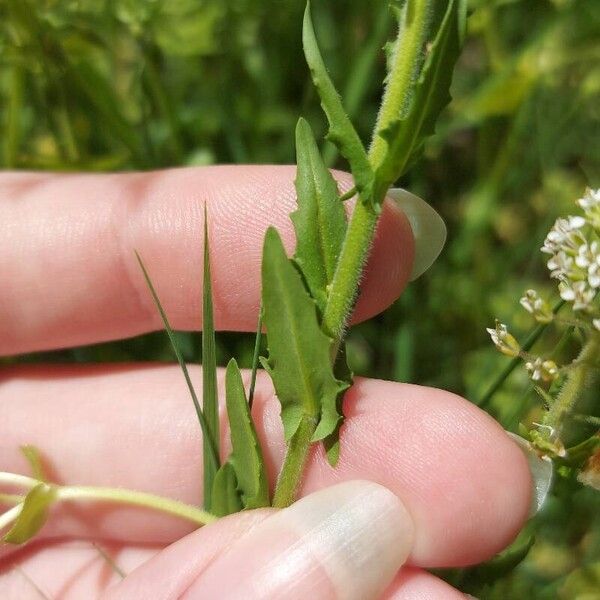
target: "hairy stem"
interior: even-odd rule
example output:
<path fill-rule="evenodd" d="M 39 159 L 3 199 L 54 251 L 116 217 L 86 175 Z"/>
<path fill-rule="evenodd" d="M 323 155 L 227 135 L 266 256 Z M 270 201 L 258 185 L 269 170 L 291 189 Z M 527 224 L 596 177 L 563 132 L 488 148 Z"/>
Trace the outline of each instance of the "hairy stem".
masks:
<path fill-rule="evenodd" d="M 326 332 L 334 338 L 334 347 L 339 347 L 348 319 L 356 298 L 360 279 L 372 242 L 379 214 L 369 206 L 379 206 L 393 181 L 376 181 L 373 193 L 373 203 L 357 203 L 351 219 L 331 285 L 323 317 L 323 325 Z M 404 114 L 410 102 L 413 86 L 422 61 L 423 44 L 427 37 L 432 3 L 431 0 L 414 0 L 408 4 L 402 25 L 402 34 L 396 43 L 386 87 L 369 156 L 372 167 L 376 171 L 384 160 L 387 152 L 387 142 L 379 133 Z"/>
<path fill-rule="evenodd" d="M 583 393 L 590 384 L 590 378 L 600 367 L 600 336 L 594 334 L 583 347 L 576 361 L 577 365 L 569 374 L 565 383 L 556 399 L 550 407 L 543 420 L 543 425 L 547 427 L 543 435 L 549 439 L 560 435 L 567 417 L 572 414 Z"/>
<path fill-rule="evenodd" d="M 312 438 L 316 429 L 317 421 L 314 417 L 304 416 L 301 421 L 297 430 L 290 441 L 284 463 L 280 472 L 277 483 L 273 500 L 273 506 L 279 508 L 283 508 L 288 506 L 294 502 L 298 486 L 302 476 L 310 448 Z"/>
<path fill-rule="evenodd" d="M 354 307 L 358 293 L 360 279 L 372 244 L 380 212 L 374 208 L 381 205 L 392 182 L 376 178 L 372 197 L 366 202 L 357 202 L 347 230 L 332 281 L 329 287 L 327 301 L 323 312 L 322 325 L 325 332 L 333 338 L 331 362 L 335 363 L 349 317 Z M 401 19 L 401 32 L 395 46 L 386 87 L 369 156 L 370 163 L 375 173 L 385 158 L 388 150 L 387 143 L 380 133 L 406 112 L 410 102 L 414 84 L 423 60 L 423 46 L 429 32 L 433 4 L 431 0 L 410 0 Z M 282 507 L 293 503 L 316 425 L 306 416 L 290 443 L 275 492 L 274 506 Z M 404 162 L 405 168 L 409 157 Z"/>

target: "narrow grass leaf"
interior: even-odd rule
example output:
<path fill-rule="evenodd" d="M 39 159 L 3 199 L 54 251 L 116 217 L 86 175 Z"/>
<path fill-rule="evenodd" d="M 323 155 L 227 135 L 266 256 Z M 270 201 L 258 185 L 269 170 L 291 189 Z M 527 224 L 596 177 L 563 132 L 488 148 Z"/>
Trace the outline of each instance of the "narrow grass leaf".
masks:
<path fill-rule="evenodd" d="M 204 439 L 210 439 L 210 432 L 205 419 L 186 364 L 177 344 L 173 329 L 171 327 L 165 312 L 146 268 L 137 250 L 135 254 L 154 302 L 160 315 L 174 353 L 182 371 L 196 411 Z M 218 460 L 216 450 L 212 444 L 206 453 L 202 454 L 205 465 L 208 461 L 215 472 L 218 468 Z"/>
<path fill-rule="evenodd" d="M 248 401 L 249 408 L 251 409 L 253 404 L 258 368 L 259 363 L 260 365 L 260 354 L 262 339 L 263 316 L 264 312 L 262 301 L 259 307 L 258 321 L 257 325 L 254 348 L 251 371 L 251 379 L 249 388 Z"/>
<path fill-rule="evenodd" d="M 38 533 L 45 523 L 48 517 L 49 508 L 56 498 L 56 490 L 51 486 L 44 483 L 41 483 L 31 489 L 25 498 L 21 512 L 18 517 L 13 526 L 3 538 L 3 541 L 12 544 L 22 544 L 28 541 Z"/>
<path fill-rule="evenodd" d="M 220 467 L 215 476 L 212 489 L 212 496 L 211 500 L 212 514 L 221 517 L 241 511 L 243 507 L 242 499 L 238 490 L 238 482 L 236 473 L 231 463 L 227 462 Z"/>
<path fill-rule="evenodd" d="M 320 328 L 316 305 L 306 289 L 297 269 L 287 257 L 280 236 L 274 228 L 269 228 L 266 234 L 263 252 L 262 277 L 263 300 L 265 312 L 264 317 L 267 333 L 269 357 L 263 364 L 271 375 L 282 409 L 282 418 L 286 440 L 290 441 L 304 417 L 312 418 L 317 425 L 314 440 L 323 439 L 333 432 L 341 418 L 337 403 L 338 396 L 348 385 L 336 379 L 331 362 L 331 351 L 332 341 Z"/>
<path fill-rule="evenodd" d="M 297 244 L 294 258 L 304 277 L 311 295 L 317 302 L 319 309 L 323 310 L 327 300 L 327 287 L 332 281 L 347 227 L 345 212 L 340 198 L 337 184 L 323 161 L 311 128 L 307 121 L 301 118 L 298 122 L 296 130 L 297 165 L 296 187 L 298 208 L 291 216 L 296 232 Z"/>
<path fill-rule="evenodd" d="M 204 487 L 205 493 L 204 506 L 207 511 L 211 511 L 213 481 L 219 466 L 220 431 L 216 367 L 216 353 L 212 289 L 207 214 L 205 205 L 204 214 L 204 241 L 203 264 L 203 302 L 202 306 L 203 318 L 202 349 L 203 384 L 203 413 L 206 421 L 209 434 L 203 438 L 204 457 L 209 456 L 212 447 L 217 460 L 204 460 Z"/>
<path fill-rule="evenodd" d="M 244 508 L 252 509 L 269 506 L 269 492 L 266 468 L 263 456 L 246 397 L 241 374 L 236 362 L 233 358 L 227 366 L 226 375 L 226 400 L 232 447 L 232 451 L 229 460 L 235 471 Z"/>
<path fill-rule="evenodd" d="M 349 118 L 344 108 L 340 97 L 328 73 L 319 49 L 310 14 L 310 3 L 307 3 L 304 19 L 303 30 L 303 44 L 306 60 L 310 70 L 313 81 L 321 100 L 321 104 L 329 123 L 330 128 L 327 137 L 339 150 L 349 163 L 361 199 L 365 202 L 371 201 L 374 176 L 366 151 L 359 136 Z"/>
<path fill-rule="evenodd" d="M 409 109 L 376 135 L 382 136 L 387 142 L 388 146 L 385 158 L 377 169 L 376 180 L 388 186 L 399 178 L 422 149 L 425 139 L 434 133 L 436 121 L 440 113 L 451 100 L 450 89 L 454 67 L 459 56 L 464 35 L 465 9 L 463 0 L 450 0 L 447 4 L 440 2 L 434 5 L 437 10 L 446 9 L 439 28 L 433 40 L 427 47 L 425 60 L 411 97 Z M 404 11 L 396 10 L 399 15 Z M 434 17 L 431 22 L 437 22 Z"/>

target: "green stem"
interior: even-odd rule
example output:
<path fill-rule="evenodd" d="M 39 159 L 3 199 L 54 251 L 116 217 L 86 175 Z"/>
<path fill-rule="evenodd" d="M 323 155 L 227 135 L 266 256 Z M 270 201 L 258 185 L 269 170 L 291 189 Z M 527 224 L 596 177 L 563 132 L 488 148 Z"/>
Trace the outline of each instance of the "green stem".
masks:
<path fill-rule="evenodd" d="M 78 486 L 69 486 L 57 488 L 57 498 L 61 500 L 81 500 L 104 501 L 136 506 L 155 510 L 185 519 L 199 525 L 205 525 L 216 521 L 217 517 L 205 511 L 178 501 L 146 493 L 117 488 Z"/>
<path fill-rule="evenodd" d="M 302 476 L 310 448 L 312 438 L 316 429 L 317 423 L 316 419 L 313 417 L 304 416 L 301 421 L 296 433 L 292 437 L 288 446 L 288 450 L 281 470 L 278 479 L 273 500 L 273 506 L 277 508 L 283 508 L 288 506 L 294 502 L 298 486 Z"/>
<path fill-rule="evenodd" d="M 335 363 L 349 317 L 353 309 L 358 293 L 360 279 L 372 244 L 379 214 L 372 206 L 380 206 L 392 182 L 377 179 L 370 202 L 357 202 L 349 224 L 332 281 L 329 287 L 327 302 L 324 309 L 322 323 L 323 329 L 333 338 L 331 362 Z M 379 133 L 404 114 L 410 103 L 413 86 L 423 60 L 423 45 L 427 37 L 432 5 L 431 0 L 411 0 L 403 16 L 402 33 L 398 38 L 370 152 L 369 159 L 375 172 L 385 159 L 388 150 L 387 143 Z M 290 442 L 275 493 L 274 506 L 283 507 L 293 503 L 316 426 L 312 417 L 305 416 L 298 430 Z"/>
<path fill-rule="evenodd" d="M 432 0 L 414 0 L 407 3 L 400 25 L 402 30 L 394 48 L 390 68 L 390 72 L 376 127 L 376 133 L 373 139 L 369 155 L 372 165 L 375 170 L 384 162 L 388 149 L 388 143 L 379 133 L 385 130 L 394 122 L 406 114 L 412 97 L 412 91 L 424 58 L 423 48 L 429 31 L 429 23 L 432 11 Z"/>
<path fill-rule="evenodd" d="M 361 202 L 358 202 L 352 215 L 331 285 L 323 316 L 323 326 L 325 331 L 333 337 L 337 348 L 342 339 L 349 314 L 353 307 L 357 293 L 359 282 L 371 245 L 379 214 Z"/>
<path fill-rule="evenodd" d="M 9 525 L 13 523 L 19 516 L 23 508 L 23 504 L 21 503 L 12 508 L 6 512 L 0 515 L 0 530 L 4 529 Z"/>
<path fill-rule="evenodd" d="M 479 401 L 473 401 L 476 405 L 483 409 L 488 407 L 497 391 L 501 388 L 517 366 L 521 363 L 520 356 L 512 359 L 494 380 L 486 392 Z M 549 324 L 545 323 L 536 326 L 530 333 L 523 344 L 521 346 L 524 351 L 529 351 L 542 335 L 547 328 Z M 566 301 L 560 300 L 552 309 L 553 314 L 557 314 L 564 305 Z"/>
<path fill-rule="evenodd" d="M 323 321 L 324 330 L 334 337 L 334 347 L 338 348 L 342 339 L 349 315 L 354 306 L 360 279 L 372 243 L 379 214 L 369 206 L 379 206 L 393 182 L 377 181 L 373 194 L 373 202 L 357 204 L 352 216 L 329 291 L 327 303 L 324 310 Z M 388 147 L 387 142 L 379 133 L 405 113 L 410 102 L 413 85 L 422 62 L 422 48 L 427 35 L 431 11 L 431 0 L 413 0 L 406 9 L 403 31 L 396 44 L 387 85 L 378 118 L 376 129 L 369 154 L 370 163 L 375 171 L 385 159 Z"/>
<path fill-rule="evenodd" d="M 556 399 L 552 404 L 543 419 L 543 424 L 549 429 L 544 429 L 542 435 L 549 440 L 560 436 L 567 416 L 573 412 L 579 399 L 589 384 L 591 374 L 600 368 L 600 336 L 594 335 L 584 345 L 576 361 L 578 365 L 569 374 L 566 381 Z"/>

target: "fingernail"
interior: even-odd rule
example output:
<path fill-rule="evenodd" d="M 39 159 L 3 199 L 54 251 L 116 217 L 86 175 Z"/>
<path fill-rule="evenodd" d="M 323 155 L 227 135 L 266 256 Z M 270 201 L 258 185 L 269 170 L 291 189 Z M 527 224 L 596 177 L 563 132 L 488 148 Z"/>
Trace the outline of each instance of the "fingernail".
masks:
<path fill-rule="evenodd" d="M 415 242 L 415 255 L 410 280 L 414 280 L 421 276 L 436 260 L 444 246 L 447 236 L 446 226 L 442 218 L 432 207 L 419 197 L 403 189 L 398 188 L 389 190 L 388 196 L 394 199 L 406 216 L 410 223 Z"/>
<path fill-rule="evenodd" d="M 530 506 L 529 517 L 533 517 L 542 508 L 551 488 L 553 479 L 553 464 L 550 458 L 546 457 L 540 457 L 539 455 L 527 440 L 518 435 L 511 432 L 507 432 L 510 437 L 514 440 L 521 449 L 527 459 L 531 474 L 533 484 L 531 508 Z"/>
<path fill-rule="evenodd" d="M 372 482 L 351 481 L 328 488 L 305 497 L 287 509 L 282 510 L 258 525 L 211 565 L 199 580 L 188 591 L 186 598 L 205 598 L 218 597 L 222 599 L 297 598 L 333 597 L 346 600 L 360 600 L 379 597 L 410 553 L 413 539 L 413 522 L 401 501 L 387 489 Z"/>

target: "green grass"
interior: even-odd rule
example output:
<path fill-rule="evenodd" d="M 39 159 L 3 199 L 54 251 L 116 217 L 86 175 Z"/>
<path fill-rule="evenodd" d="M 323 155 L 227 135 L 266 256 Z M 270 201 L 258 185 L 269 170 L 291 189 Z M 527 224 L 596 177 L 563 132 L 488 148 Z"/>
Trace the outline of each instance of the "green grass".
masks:
<path fill-rule="evenodd" d="M 423 157 L 400 183 L 430 201 L 445 217 L 450 233 L 448 246 L 435 266 L 386 313 L 354 329 L 348 340 L 349 359 L 357 373 L 442 387 L 479 401 L 507 362 L 495 352 L 484 331 L 496 316 L 515 325 L 524 340 L 531 322 L 517 306 L 522 290 L 533 285 L 551 291 L 538 249 L 555 216 L 566 213 L 586 184 L 600 186 L 600 49 L 600 7 L 595 0 L 538 0 L 492 1 L 473 1 L 466 46 L 455 76 L 453 99 Z M 319 139 L 327 128 L 302 55 L 301 31 L 304 0 L 180 0 L 176 2 L 31 0 L 0 0 L 0 152 L 2 168 L 105 171 L 220 163 L 292 163 L 295 159 L 293 138 L 297 116 L 306 115 Z M 538 541 L 521 566 L 484 588 L 476 581 L 472 593 L 482 598 L 583 598 L 584 588 L 597 589 L 600 567 L 600 495 L 561 480 L 551 501 L 533 525 Z M 363 139 L 373 127 L 384 68 L 382 46 L 391 25 L 383 0 L 313 1 L 313 18 L 326 62 Z M 17 359 L 21 361 L 62 360 L 82 361 L 171 360 L 166 336 L 154 334 L 131 340 Z M 539 402 L 521 371 L 517 369 L 486 406 L 509 429 L 538 418 Z M 217 359 L 222 366 L 234 355 L 242 366 L 252 365 L 254 335 L 218 334 Z M 175 333 L 183 358 L 195 361 L 200 354 L 200 337 Z M 325 149 L 330 164 L 341 165 L 332 146 Z"/>

